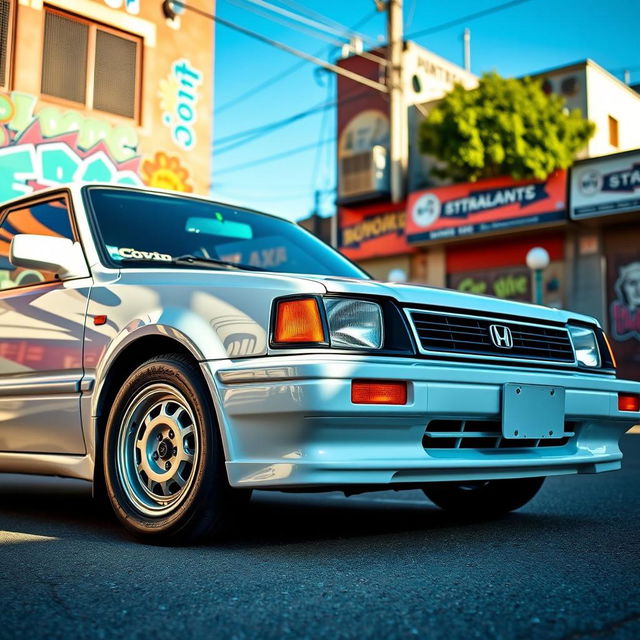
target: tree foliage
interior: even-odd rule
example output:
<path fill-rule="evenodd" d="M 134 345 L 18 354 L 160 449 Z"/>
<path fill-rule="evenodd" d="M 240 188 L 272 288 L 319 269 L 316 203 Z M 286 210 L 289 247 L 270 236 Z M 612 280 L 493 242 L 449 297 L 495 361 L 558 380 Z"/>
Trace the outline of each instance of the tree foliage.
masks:
<path fill-rule="evenodd" d="M 495 73 L 483 74 L 477 89 L 467 90 L 457 85 L 428 115 L 418 132 L 421 152 L 433 156 L 442 162 L 442 166 L 433 170 L 435 175 L 459 182 L 475 181 L 479 179 L 507 175 L 516 179 L 531 178 L 544 179 L 555 170 L 570 167 L 578 151 L 585 147 L 595 130 L 594 124 L 583 118 L 579 110 L 567 111 L 563 98 L 555 94 L 547 95 L 542 91 L 540 80 L 504 78 Z"/>

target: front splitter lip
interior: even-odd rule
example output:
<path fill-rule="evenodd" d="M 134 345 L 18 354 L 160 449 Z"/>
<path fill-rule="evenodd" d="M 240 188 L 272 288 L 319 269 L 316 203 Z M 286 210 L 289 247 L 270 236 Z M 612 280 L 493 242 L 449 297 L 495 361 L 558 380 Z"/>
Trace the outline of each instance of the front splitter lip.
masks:
<path fill-rule="evenodd" d="M 450 460 L 446 462 L 430 459 L 428 465 L 417 465 L 415 461 L 377 461 L 372 465 L 359 464 L 303 462 L 227 462 L 227 469 L 232 486 L 238 487 L 267 488 L 322 487 L 328 490 L 345 486 L 371 486 L 402 485 L 418 486 L 429 482 L 491 480 L 607 472 L 621 469 L 622 454 L 610 454 L 598 456 L 570 456 L 554 459 L 540 457 L 517 460 L 510 458 L 504 460 L 470 464 L 463 460 Z"/>

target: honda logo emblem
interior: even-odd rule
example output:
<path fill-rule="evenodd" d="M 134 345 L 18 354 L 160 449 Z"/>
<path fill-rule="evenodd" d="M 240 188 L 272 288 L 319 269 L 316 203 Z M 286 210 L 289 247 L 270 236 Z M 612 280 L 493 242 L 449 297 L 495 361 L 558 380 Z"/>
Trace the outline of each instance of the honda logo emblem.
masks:
<path fill-rule="evenodd" d="M 493 344 L 497 347 L 505 349 L 511 349 L 513 346 L 513 339 L 511 331 L 507 326 L 493 324 L 489 326 L 489 331 Z"/>

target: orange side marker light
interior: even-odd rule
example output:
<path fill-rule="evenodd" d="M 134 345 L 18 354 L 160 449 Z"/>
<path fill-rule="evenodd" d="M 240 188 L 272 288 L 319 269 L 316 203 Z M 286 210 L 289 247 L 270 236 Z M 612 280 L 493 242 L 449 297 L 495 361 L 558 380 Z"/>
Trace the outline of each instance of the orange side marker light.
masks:
<path fill-rule="evenodd" d="M 407 383 L 404 381 L 376 381 L 352 380 L 351 397 L 352 404 L 374 404 L 405 405 L 407 402 Z"/>

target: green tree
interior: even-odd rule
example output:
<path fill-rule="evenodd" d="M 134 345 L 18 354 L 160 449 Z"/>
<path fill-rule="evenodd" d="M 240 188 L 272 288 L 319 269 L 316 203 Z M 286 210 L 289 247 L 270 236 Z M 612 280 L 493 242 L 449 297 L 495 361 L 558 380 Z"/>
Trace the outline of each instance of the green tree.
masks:
<path fill-rule="evenodd" d="M 458 182 L 464 182 L 504 175 L 509 175 L 516 179 L 531 178 L 544 179 L 555 170 L 570 167 L 578 151 L 585 147 L 595 130 L 594 124 L 582 117 L 580 110 L 567 111 L 564 99 L 557 95 L 543 93 L 540 80 L 503 78 L 496 73 L 487 73 L 482 76 L 476 89 L 466 90 L 461 86 L 457 86 L 441 100 L 422 123 L 418 134 L 421 152 L 433 156 L 442 162 L 442 166 L 433 170 L 435 175 Z"/>

